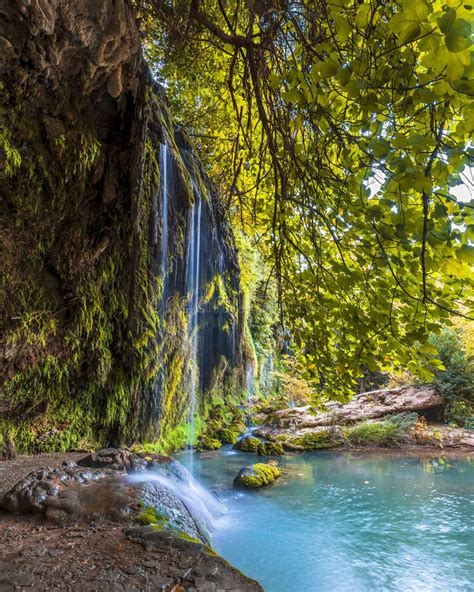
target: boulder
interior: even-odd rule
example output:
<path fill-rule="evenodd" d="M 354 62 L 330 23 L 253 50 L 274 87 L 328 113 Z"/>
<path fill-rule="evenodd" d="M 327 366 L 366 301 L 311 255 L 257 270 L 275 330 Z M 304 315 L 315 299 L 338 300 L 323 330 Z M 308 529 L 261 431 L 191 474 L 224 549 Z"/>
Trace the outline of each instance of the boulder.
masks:
<path fill-rule="evenodd" d="M 281 443 L 277 441 L 278 442 L 259 442 L 257 449 L 257 453 L 262 456 L 279 456 L 284 454 L 284 449 Z"/>
<path fill-rule="evenodd" d="M 474 450 L 474 431 L 462 428 L 439 424 L 427 425 L 415 430 L 414 438 L 416 443 L 425 446 L 433 446 L 441 448 L 455 448 L 470 449 Z"/>
<path fill-rule="evenodd" d="M 218 439 L 214 438 L 211 437 L 205 434 L 200 439 L 198 445 L 198 449 L 203 450 L 215 450 L 219 449 L 222 445 L 222 444 Z"/>
<path fill-rule="evenodd" d="M 220 441 L 224 443 L 235 444 L 241 432 L 240 427 L 230 427 L 221 429 L 218 434 Z"/>
<path fill-rule="evenodd" d="M 256 452 L 261 442 L 258 438 L 248 435 L 243 437 L 234 444 L 234 448 L 246 452 Z"/>
<path fill-rule="evenodd" d="M 252 489 L 261 487 L 273 483 L 281 474 L 280 469 L 274 465 L 270 464 L 255 464 L 251 466 L 242 468 L 234 479 L 234 487 L 239 488 L 250 488 Z"/>

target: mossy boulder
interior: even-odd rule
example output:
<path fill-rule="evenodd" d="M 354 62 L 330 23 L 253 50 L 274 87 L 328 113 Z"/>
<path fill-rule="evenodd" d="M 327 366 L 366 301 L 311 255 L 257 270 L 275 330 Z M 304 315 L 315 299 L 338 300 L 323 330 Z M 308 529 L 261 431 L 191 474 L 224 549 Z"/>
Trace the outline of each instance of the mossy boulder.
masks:
<path fill-rule="evenodd" d="M 222 445 L 222 443 L 217 439 L 207 435 L 203 435 L 200 440 L 198 445 L 198 449 L 205 450 L 215 450 L 219 449 Z"/>
<path fill-rule="evenodd" d="M 261 443 L 259 439 L 255 437 L 251 436 L 245 436 L 237 441 L 234 447 L 239 450 L 246 452 L 253 452 L 251 453 L 257 452 L 258 448 Z"/>
<path fill-rule="evenodd" d="M 284 448 L 280 442 L 259 442 L 257 449 L 258 454 L 262 456 L 278 456 L 284 454 Z"/>
<path fill-rule="evenodd" d="M 254 489 L 273 483 L 281 474 L 280 470 L 275 465 L 258 463 L 251 466 L 242 468 L 234 480 L 234 487 L 239 488 L 247 488 Z"/>
<path fill-rule="evenodd" d="M 330 449 L 338 447 L 345 442 L 340 430 L 331 428 L 326 430 L 311 431 L 294 437 L 283 436 L 278 438 L 285 448 L 297 450 L 307 450 L 305 451 L 324 449 Z"/>
<path fill-rule="evenodd" d="M 220 430 L 218 434 L 220 441 L 224 443 L 235 444 L 241 432 L 239 428 L 233 427 L 227 427 L 229 428 L 224 428 Z"/>

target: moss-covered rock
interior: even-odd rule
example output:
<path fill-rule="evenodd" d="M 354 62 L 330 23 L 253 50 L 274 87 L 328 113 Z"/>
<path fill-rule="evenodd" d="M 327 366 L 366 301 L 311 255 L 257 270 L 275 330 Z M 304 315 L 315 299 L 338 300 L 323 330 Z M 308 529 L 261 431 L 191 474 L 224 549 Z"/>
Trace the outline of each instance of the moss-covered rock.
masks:
<path fill-rule="evenodd" d="M 257 450 L 258 454 L 262 456 L 278 456 L 284 454 L 284 448 L 280 442 L 259 442 Z"/>
<path fill-rule="evenodd" d="M 166 527 L 169 521 L 169 518 L 166 514 L 158 512 L 154 507 L 144 507 L 141 511 L 136 518 L 137 523 L 141 525 L 154 525 L 158 526 L 162 528 Z"/>
<path fill-rule="evenodd" d="M 221 429 L 219 432 L 219 439 L 224 443 L 235 444 L 240 434 L 240 430 L 237 428 L 231 427 Z"/>
<path fill-rule="evenodd" d="M 331 429 L 323 430 L 309 432 L 293 438 L 280 440 L 285 447 L 303 450 L 312 450 L 336 448 L 344 443 L 344 440 L 339 430 Z"/>
<path fill-rule="evenodd" d="M 205 434 L 201 437 L 199 442 L 198 445 L 198 449 L 207 450 L 215 450 L 219 449 L 222 445 L 222 444 L 218 439 L 214 438 L 211 437 Z"/>
<path fill-rule="evenodd" d="M 251 453 L 257 452 L 258 448 L 261 443 L 259 439 L 255 437 L 251 436 L 245 436 L 237 441 L 234 446 L 237 449 L 246 452 L 253 452 Z"/>
<path fill-rule="evenodd" d="M 234 480 L 234 487 L 241 488 L 250 488 L 252 489 L 261 487 L 273 483 L 281 474 L 280 469 L 274 465 L 268 464 L 262 464 L 260 463 L 241 469 Z"/>

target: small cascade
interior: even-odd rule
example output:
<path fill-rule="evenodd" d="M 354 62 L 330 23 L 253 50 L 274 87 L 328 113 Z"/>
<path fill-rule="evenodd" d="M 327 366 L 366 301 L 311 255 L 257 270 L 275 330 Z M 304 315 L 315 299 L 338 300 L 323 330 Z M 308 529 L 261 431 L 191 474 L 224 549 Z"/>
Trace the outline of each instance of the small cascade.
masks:
<path fill-rule="evenodd" d="M 190 209 L 188 223 L 187 252 L 187 287 L 189 307 L 188 314 L 188 331 L 191 348 L 191 357 L 189 366 L 190 374 L 190 429 L 189 442 L 191 448 L 194 444 L 195 432 L 195 422 L 196 400 L 199 383 L 198 346 L 199 312 L 200 264 L 201 252 L 201 235 L 202 199 L 199 193 L 195 189 L 195 201 Z M 192 471 L 192 458 L 190 468 Z"/>
<path fill-rule="evenodd" d="M 145 483 L 154 487 L 159 490 L 164 489 L 170 491 L 183 502 L 198 527 L 204 527 L 205 531 L 209 533 L 215 530 L 217 521 L 227 510 L 223 503 L 202 486 L 182 464 L 174 460 L 162 469 L 142 471 L 128 475 L 127 480 L 132 483 L 139 484 Z M 155 500 L 158 506 L 162 496 L 157 495 Z M 157 506 L 157 510 L 162 509 Z"/>

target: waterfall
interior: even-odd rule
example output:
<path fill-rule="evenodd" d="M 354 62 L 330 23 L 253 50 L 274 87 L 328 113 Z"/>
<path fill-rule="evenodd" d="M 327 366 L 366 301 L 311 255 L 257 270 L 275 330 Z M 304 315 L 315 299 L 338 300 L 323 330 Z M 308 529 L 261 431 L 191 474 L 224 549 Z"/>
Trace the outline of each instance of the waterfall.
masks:
<path fill-rule="evenodd" d="M 254 393 L 254 367 L 252 363 L 248 361 L 246 365 L 246 384 L 247 398 L 249 402 L 249 404 Z"/>
<path fill-rule="evenodd" d="M 146 483 L 159 488 L 163 488 L 170 491 L 182 501 L 197 524 L 202 524 L 207 532 L 215 531 L 217 520 L 228 511 L 224 504 L 198 482 L 184 466 L 175 460 L 163 468 L 132 473 L 127 476 L 127 481 L 136 484 Z M 157 496 L 158 502 L 161 496 Z M 158 505 L 157 510 L 161 509 Z"/>
<path fill-rule="evenodd" d="M 162 229 L 161 244 L 161 268 L 163 280 L 163 295 L 165 292 L 166 280 L 168 272 L 169 237 L 168 214 L 168 201 L 169 197 L 168 176 L 168 145 L 165 143 L 160 145 L 160 160 L 161 182 L 161 225 Z"/>
<path fill-rule="evenodd" d="M 271 390 L 273 378 L 273 357 L 270 353 L 266 358 L 261 371 L 261 385 L 267 392 Z"/>
<path fill-rule="evenodd" d="M 195 200 L 189 213 L 188 224 L 187 279 L 187 288 L 189 301 L 188 320 L 188 332 L 190 340 L 191 349 L 190 372 L 190 429 L 189 442 L 191 448 L 194 444 L 195 432 L 195 423 L 196 401 L 198 386 L 198 374 L 199 370 L 197 357 L 198 353 L 199 301 L 200 275 L 201 235 L 201 226 L 202 198 L 194 186 Z M 192 471 L 192 463 L 190 467 Z"/>
<path fill-rule="evenodd" d="M 169 152 L 167 143 L 160 143 L 159 166 L 161 182 L 159 193 L 160 193 L 161 235 L 161 254 L 160 267 L 162 283 L 162 292 L 159 307 L 160 317 L 164 320 L 168 290 L 169 254 L 169 234 L 168 209 L 170 187 L 169 186 Z M 165 379 L 165 369 L 163 365 L 163 353 L 160 349 L 158 360 L 159 370 L 155 385 L 155 395 L 158 409 L 158 403 L 162 396 Z M 159 330 L 160 339 L 163 342 L 165 328 L 164 321 L 162 320 Z M 157 233 L 158 225 L 155 221 L 154 234 L 154 243 L 157 244 Z M 158 206 L 158 196 L 156 199 L 156 206 Z"/>

